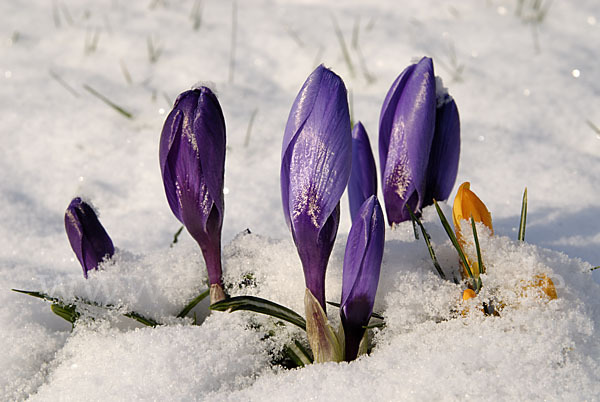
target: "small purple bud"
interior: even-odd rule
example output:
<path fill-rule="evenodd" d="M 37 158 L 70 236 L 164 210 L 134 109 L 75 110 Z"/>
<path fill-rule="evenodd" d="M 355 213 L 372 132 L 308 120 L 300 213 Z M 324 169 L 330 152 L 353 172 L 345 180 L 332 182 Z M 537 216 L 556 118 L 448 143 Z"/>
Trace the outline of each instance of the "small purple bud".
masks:
<path fill-rule="evenodd" d="M 345 251 L 343 269 L 342 298 L 340 308 L 340 314 L 345 336 L 345 356 L 347 361 L 355 359 L 359 349 L 360 342 L 365 332 L 364 326 L 368 325 L 369 320 L 372 313 L 379 279 L 385 241 L 385 224 L 382 211 L 377 198 L 373 195 L 365 201 L 359 210 L 349 233 Z"/>
<path fill-rule="evenodd" d="M 77 197 L 72 200 L 65 213 L 65 229 L 71 246 L 83 269 L 84 278 L 88 277 L 88 271 L 98 268 L 98 264 L 105 258 L 109 258 L 113 256 L 114 252 L 114 246 L 109 236 L 99 221 L 97 215 L 91 206 Z"/>
<path fill-rule="evenodd" d="M 353 128 L 352 133 L 352 169 L 348 184 L 348 191 L 350 210 L 352 221 L 354 221 L 357 211 L 366 199 L 377 193 L 377 183 L 376 168 L 368 136 L 364 127 L 359 120 Z"/>
<path fill-rule="evenodd" d="M 432 59 L 424 57 L 417 63 L 406 68 L 394 82 L 387 95 L 382 108 L 380 119 L 379 146 L 383 193 L 389 225 L 411 219 L 406 207 L 407 203 L 417 214 L 423 205 L 427 180 L 426 175 L 435 124 L 436 90 Z"/>
<path fill-rule="evenodd" d="M 173 213 L 183 224 L 201 248 L 206 264 L 210 285 L 221 285 L 222 268 L 221 263 L 221 236 L 224 211 L 224 198 L 223 194 L 226 139 L 224 118 L 217 98 L 208 87 L 201 87 L 181 93 L 175 102 L 174 108 L 167 117 L 161 134 L 159 156 L 162 175 L 168 202 Z"/>
<path fill-rule="evenodd" d="M 458 110 L 455 101 L 445 90 L 440 79 L 436 82 L 437 90 L 437 101 L 435 131 L 430 153 L 429 162 L 427 170 L 427 178 L 426 195 L 424 201 L 423 206 L 433 205 L 433 200 L 447 200 L 452 190 L 457 176 L 460 150 L 460 122 Z"/>
<path fill-rule="evenodd" d="M 321 65 L 308 77 L 292 105 L 285 131 L 282 149 L 282 163 L 280 176 L 283 208 L 286 221 L 291 230 L 303 267 L 306 285 L 325 311 L 325 276 L 328 260 L 334 244 L 339 223 L 339 201 L 348 181 L 351 168 L 351 132 L 346 89 L 341 78 L 330 70 Z"/>

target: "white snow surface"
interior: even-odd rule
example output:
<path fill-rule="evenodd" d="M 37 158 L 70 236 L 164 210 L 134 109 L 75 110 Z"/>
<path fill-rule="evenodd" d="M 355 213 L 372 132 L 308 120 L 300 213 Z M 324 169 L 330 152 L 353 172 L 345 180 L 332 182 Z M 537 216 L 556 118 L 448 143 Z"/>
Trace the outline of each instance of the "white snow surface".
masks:
<path fill-rule="evenodd" d="M 597 64 L 600 35 L 600 3 L 593 0 L 541 2 L 548 11 L 540 17 L 527 0 L 439 2 L 434 0 L 397 2 L 240 0 L 52 1 L 33 0 L 0 2 L 0 172 L 0 373 L 0 400 L 402 400 L 595 400 L 600 398 L 599 271 L 589 270 L 600 263 L 600 71 Z M 281 141 L 290 106 L 306 77 L 321 62 L 342 76 L 349 90 L 354 119 L 364 122 L 376 156 L 379 111 L 390 84 L 405 67 L 425 55 L 433 57 L 435 69 L 460 108 L 462 144 L 457 184 L 467 180 L 493 214 L 495 236 L 479 226 L 482 252 L 487 269 L 479 297 L 461 303 L 463 285 L 438 278 L 422 239 L 415 240 L 410 222 L 386 231 L 385 253 L 375 310 L 384 315 L 387 327 L 375 331 L 373 353 L 350 363 L 326 363 L 288 371 L 272 364 L 285 344 L 304 335 L 299 329 L 250 312 L 208 313 L 206 301 L 194 309 L 199 324 L 173 317 L 205 287 L 206 275 L 200 250 L 185 231 L 173 247 L 168 246 L 179 226 L 167 205 L 158 164 L 158 141 L 164 120 L 177 94 L 203 81 L 217 90 L 227 123 L 226 206 L 223 239 L 224 278 L 231 295 L 248 294 L 268 298 L 303 314 L 304 282 L 301 265 L 282 214 L 279 187 Z M 86 281 L 64 233 L 63 213 L 74 195 L 92 200 L 117 248 L 116 256 Z M 44 291 L 68 299 L 78 296 L 132 310 L 166 324 L 152 329 L 119 315 L 92 308 L 74 330 L 42 301 L 9 291 L 13 288 Z M 422 213 L 440 262 L 448 276 L 458 275 L 458 258 L 431 206 Z M 339 301 L 344 248 L 350 222 L 345 195 L 340 228 L 327 273 L 327 300 Z M 524 186 L 530 198 L 525 245 L 515 242 Z M 529 281 L 540 273 L 554 280 L 559 298 L 549 301 Z M 135 116 L 128 120 L 82 87 L 87 84 Z M 340 26 L 354 68 L 347 66 L 332 20 Z M 481 300 L 504 306 L 499 316 L 483 316 Z M 232 71 L 232 14 L 237 17 Z M 327 307 L 330 318 L 337 326 L 337 308 Z M 192 16 L 200 13 L 202 22 L 196 31 Z M 256 114 L 249 136 L 248 122 Z M 448 218 L 451 207 L 441 204 Z"/>

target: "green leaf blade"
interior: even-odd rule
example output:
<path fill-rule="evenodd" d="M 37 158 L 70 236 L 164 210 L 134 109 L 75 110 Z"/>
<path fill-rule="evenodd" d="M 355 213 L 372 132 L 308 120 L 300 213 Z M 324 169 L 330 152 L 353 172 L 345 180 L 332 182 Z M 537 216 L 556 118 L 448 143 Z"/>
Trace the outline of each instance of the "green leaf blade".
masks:
<path fill-rule="evenodd" d="M 524 193 L 523 195 L 521 213 L 519 229 L 518 235 L 518 239 L 520 242 L 524 242 L 525 238 L 526 219 L 527 213 L 527 187 L 525 187 Z"/>
<path fill-rule="evenodd" d="M 201 293 L 195 298 L 187 305 L 184 308 L 177 316 L 179 318 L 183 318 L 200 302 L 209 295 L 210 291 L 210 289 L 208 289 Z"/>
<path fill-rule="evenodd" d="M 250 311 L 271 316 L 286 321 L 299 327 L 304 330 L 306 330 L 306 322 L 304 318 L 292 310 L 288 308 L 268 300 L 253 296 L 235 296 L 215 303 L 210 306 L 211 310 L 232 312 L 240 310 Z"/>

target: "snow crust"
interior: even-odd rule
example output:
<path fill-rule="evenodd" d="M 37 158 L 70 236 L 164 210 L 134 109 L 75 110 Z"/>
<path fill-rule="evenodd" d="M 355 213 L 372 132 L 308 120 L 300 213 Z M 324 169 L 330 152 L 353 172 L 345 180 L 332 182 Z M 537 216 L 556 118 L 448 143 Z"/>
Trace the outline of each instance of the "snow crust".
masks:
<path fill-rule="evenodd" d="M 0 206 L 0 399 L 5 400 L 263 400 L 275 397 L 281 400 L 553 399 L 594 400 L 600 396 L 598 271 L 589 270 L 600 263 L 600 176 L 596 173 L 600 155 L 600 136 L 592 127 L 600 125 L 600 79 L 596 56 L 600 35 L 600 6 L 595 0 L 553 1 L 541 23 L 533 23 L 529 7 L 517 16 L 517 1 L 465 1 L 454 4 L 426 1 L 364 3 L 350 0 L 331 2 L 258 0 L 238 1 L 233 81 L 229 77 L 232 1 L 201 1 L 201 27 L 194 31 L 194 1 L 34 1 L 0 2 L 0 136 Z M 376 152 L 379 111 L 389 85 L 409 63 L 425 55 L 433 57 L 436 72 L 455 100 L 461 116 L 462 144 L 458 182 L 467 181 L 493 214 L 495 236 L 479 238 L 488 272 L 482 276 L 484 287 L 478 298 L 460 302 L 464 286 L 441 280 L 435 272 L 422 239 L 415 240 L 410 223 L 386 232 L 386 247 L 375 311 L 384 314 L 387 326 L 375 332 L 373 353 L 351 363 L 315 365 L 290 371 L 272 365 L 287 342 L 304 336 L 299 330 L 254 313 L 208 313 L 206 301 L 194 309 L 200 327 L 174 316 L 205 287 L 206 275 L 199 248 L 184 231 L 175 247 L 168 247 L 179 225 L 166 204 L 158 163 L 158 141 L 162 124 L 178 93 L 198 82 L 214 82 L 226 119 L 228 141 L 223 249 L 225 281 L 229 294 L 259 295 L 303 313 L 304 282 L 301 266 L 282 214 L 279 187 L 281 139 L 291 103 L 308 74 L 322 61 L 342 77 L 351 93 L 353 117 L 363 122 Z M 64 233 L 63 212 L 73 196 L 86 196 L 101 213 L 101 220 L 118 249 L 115 258 L 85 280 Z M 120 315 L 91 309 L 91 318 L 71 331 L 70 325 L 50 312 L 48 303 L 9 291 L 13 288 L 44 291 L 66 297 L 77 296 L 134 310 L 167 325 L 152 329 Z M 340 229 L 327 274 L 327 300 L 340 302 L 342 257 L 350 223 L 345 195 Z M 423 215 L 441 265 L 449 277 L 458 273 L 458 259 L 431 207 Z M 523 187 L 527 186 L 530 200 L 525 245 L 515 242 Z M 559 298 L 549 301 L 527 282 L 540 273 L 553 279 Z M 135 115 L 132 120 L 124 117 L 82 88 L 85 83 Z M 330 15 L 338 21 L 351 55 L 354 74 L 345 62 Z M 493 300 L 504 305 L 499 317 L 482 315 L 479 302 Z M 153 63 L 149 59 L 148 42 L 161 53 Z M 337 309 L 328 307 L 329 317 L 337 325 Z M 358 27 L 358 48 L 351 38 Z M 257 111 L 249 135 L 248 122 Z"/>

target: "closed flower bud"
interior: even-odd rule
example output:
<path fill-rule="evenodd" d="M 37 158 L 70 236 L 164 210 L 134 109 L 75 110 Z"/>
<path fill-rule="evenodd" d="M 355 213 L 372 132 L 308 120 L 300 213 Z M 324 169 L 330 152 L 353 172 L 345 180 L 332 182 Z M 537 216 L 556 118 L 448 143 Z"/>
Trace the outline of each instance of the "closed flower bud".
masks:
<path fill-rule="evenodd" d="M 392 85 L 385 99 L 380 116 L 379 142 L 380 164 L 382 176 L 382 187 L 388 221 L 390 225 L 411 219 L 406 204 L 412 211 L 419 212 L 424 202 L 430 151 L 434 134 L 436 106 L 436 87 L 432 61 L 429 57 L 424 59 L 406 68 Z"/>
<path fill-rule="evenodd" d="M 348 236 L 344 258 L 343 271 L 342 298 L 340 306 L 340 314 L 345 336 L 345 358 L 349 361 L 356 358 L 361 340 L 365 332 L 364 326 L 368 325 L 372 312 L 378 285 L 385 240 L 385 224 L 383 214 L 376 196 L 371 196 L 363 204 L 357 213 Z"/>
<path fill-rule="evenodd" d="M 280 177 L 283 208 L 286 221 L 290 229 L 302 263 L 307 287 L 325 310 L 325 277 L 328 260 L 334 244 L 339 223 L 339 201 L 348 181 L 351 168 L 351 132 L 346 89 L 341 78 L 321 64 L 308 78 L 301 89 L 292 106 L 285 131 L 282 149 L 282 160 Z"/>
<path fill-rule="evenodd" d="M 97 215 L 91 206 L 77 197 L 72 200 L 65 213 L 65 229 L 72 248 L 83 269 L 84 278 L 88 278 L 88 271 L 98 268 L 98 265 L 103 259 L 112 257 L 114 253 L 114 247 L 111 239 L 99 221 Z"/>
<path fill-rule="evenodd" d="M 381 112 L 379 145 L 382 185 L 387 216 L 390 225 L 411 219 L 406 205 L 418 215 L 423 207 L 433 204 L 433 200 L 446 200 L 452 190 L 457 174 L 460 149 L 460 125 L 458 111 L 454 101 L 447 92 L 440 79 L 435 80 L 432 59 L 424 57 L 417 63 L 406 68 L 392 85 L 386 97 Z"/>
<path fill-rule="evenodd" d="M 225 123 L 221 108 L 216 97 L 208 87 L 200 87 L 183 93 L 177 99 L 173 109 L 167 117 L 162 131 L 159 154 L 162 176 L 169 206 L 174 214 L 200 246 L 205 260 L 210 286 L 222 288 L 221 236 L 224 213 L 224 197 L 223 193 L 226 139 Z M 218 289 L 210 294 L 223 295 Z"/>

